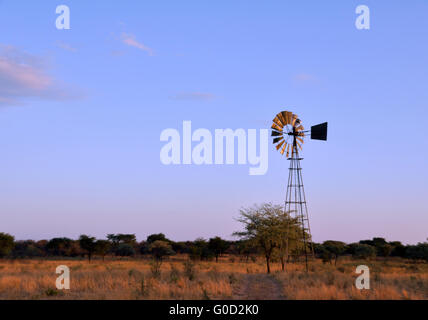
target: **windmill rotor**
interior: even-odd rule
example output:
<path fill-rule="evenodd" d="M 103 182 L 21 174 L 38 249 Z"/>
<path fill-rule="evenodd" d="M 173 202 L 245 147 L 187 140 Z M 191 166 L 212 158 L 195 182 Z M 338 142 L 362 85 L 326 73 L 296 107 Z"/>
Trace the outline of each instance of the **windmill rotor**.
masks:
<path fill-rule="evenodd" d="M 301 151 L 304 143 L 304 139 L 308 136 L 314 140 L 327 140 L 327 122 L 316 125 L 311 127 L 311 130 L 305 130 L 298 116 L 289 111 L 282 111 L 275 116 L 271 127 L 272 131 L 273 143 L 278 151 L 283 155 L 285 154 L 287 158 L 293 155 L 293 152 L 297 152 L 299 148 Z"/>
<path fill-rule="evenodd" d="M 285 154 L 287 158 L 295 152 L 297 148 L 302 149 L 302 145 L 304 142 L 305 133 L 304 128 L 298 116 L 288 111 L 283 111 L 278 113 L 273 120 L 271 137 L 274 137 L 273 142 L 276 146 L 276 149 L 283 155 Z"/>

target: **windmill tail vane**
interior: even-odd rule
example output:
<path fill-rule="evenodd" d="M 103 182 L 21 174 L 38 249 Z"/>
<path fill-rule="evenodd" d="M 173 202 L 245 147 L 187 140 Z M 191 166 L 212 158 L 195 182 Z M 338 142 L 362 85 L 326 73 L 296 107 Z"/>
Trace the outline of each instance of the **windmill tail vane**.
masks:
<path fill-rule="evenodd" d="M 301 230 L 301 241 L 296 241 L 295 256 L 298 258 L 303 255 L 305 259 L 306 271 L 308 271 L 308 257 L 314 257 L 314 253 L 307 206 L 302 175 L 302 170 L 300 161 L 304 159 L 299 157 L 299 150 L 302 151 L 302 147 L 304 140 L 308 135 L 313 140 L 327 140 L 327 122 L 312 126 L 310 130 L 305 130 L 298 116 L 289 111 L 282 111 L 275 116 L 271 127 L 272 131 L 273 143 L 278 151 L 287 158 L 290 162 L 288 179 L 285 202 L 285 213 L 293 214 Z"/>

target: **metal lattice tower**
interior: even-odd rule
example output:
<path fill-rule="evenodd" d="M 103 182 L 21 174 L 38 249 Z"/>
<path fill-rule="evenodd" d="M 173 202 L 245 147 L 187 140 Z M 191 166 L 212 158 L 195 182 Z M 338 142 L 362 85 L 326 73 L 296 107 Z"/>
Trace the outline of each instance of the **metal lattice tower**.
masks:
<path fill-rule="evenodd" d="M 304 255 L 306 267 L 308 271 L 308 256 L 314 257 L 314 253 L 310 228 L 309 219 L 302 175 L 302 169 L 299 161 L 304 159 L 300 158 L 298 151 L 293 148 L 294 151 L 289 159 L 290 162 L 289 173 L 285 203 L 285 212 L 289 214 L 296 219 L 302 233 L 301 235 L 296 235 L 300 241 L 296 241 L 296 255 Z"/>
<path fill-rule="evenodd" d="M 314 252 L 310 228 L 308 212 L 300 162 L 304 158 L 300 158 L 298 149 L 302 150 L 302 145 L 306 136 L 309 131 L 305 131 L 298 116 L 288 111 L 284 111 L 277 114 L 273 121 L 272 129 L 273 143 L 276 144 L 276 149 L 283 155 L 286 151 L 286 156 L 290 162 L 285 204 L 284 210 L 286 214 L 290 214 L 290 218 L 295 221 L 299 227 L 301 234 L 295 235 L 296 251 L 296 256 L 300 257 L 303 255 L 305 259 L 306 271 L 308 271 L 308 257 L 314 257 Z M 327 122 L 311 127 L 310 133 L 311 139 L 320 140 L 327 140 Z M 289 243 L 290 235 L 288 231 L 288 235 L 287 243 Z M 291 230 L 289 224 L 289 231 Z"/>

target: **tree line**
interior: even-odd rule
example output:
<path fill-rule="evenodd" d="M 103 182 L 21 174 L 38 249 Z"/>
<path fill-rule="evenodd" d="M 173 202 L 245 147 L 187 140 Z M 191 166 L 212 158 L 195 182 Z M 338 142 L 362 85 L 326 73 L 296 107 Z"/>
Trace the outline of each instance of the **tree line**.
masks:
<path fill-rule="evenodd" d="M 104 260 L 106 256 L 122 257 L 137 257 L 150 256 L 159 266 L 166 257 L 177 254 L 187 254 L 191 260 L 214 260 L 218 262 L 220 256 L 226 254 L 231 255 L 231 259 L 237 257 L 247 262 L 261 256 L 265 259 L 267 272 L 270 273 L 270 264 L 274 261 L 280 262 L 284 271 L 287 262 L 294 260 L 302 249 L 304 238 L 308 239 L 308 235 L 301 230 L 298 221 L 288 212 L 284 212 L 283 207 L 269 203 L 247 208 L 243 208 L 240 212 L 240 216 L 237 220 L 243 224 L 244 229 L 233 234 L 241 239 L 232 241 L 216 237 L 208 239 L 198 238 L 193 241 L 173 241 L 169 239 L 162 233 L 152 234 L 142 241 L 137 241 L 135 234 L 108 234 L 105 239 L 100 239 L 87 235 L 82 235 L 77 239 L 62 237 L 45 240 L 15 240 L 12 235 L 0 232 L 0 258 L 9 258 L 13 259 L 22 258 L 75 257 L 87 257 L 89 263 L 95 255 Z M 340 257 L 346 255 L 362 259 L 368 259 L 376 257 L 399 257 L 409 259 L 428 261 L 428 242 L 420 243 L 416 245 L 405 245 L 398 241 L 387 242 L 384 238 L 377 237 L 370 240 L 362 240 L 356 243 L 347 244 L 340 241 L 329 240 L 322 243 L 312 243 L 316 257 L 321 259 L 325 263 L 337 263 Z"/>

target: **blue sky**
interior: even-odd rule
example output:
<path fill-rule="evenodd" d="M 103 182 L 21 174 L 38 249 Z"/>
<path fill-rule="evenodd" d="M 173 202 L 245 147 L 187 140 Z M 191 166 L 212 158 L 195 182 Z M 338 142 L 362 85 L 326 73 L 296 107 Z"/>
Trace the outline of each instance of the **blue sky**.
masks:
<path fill-rule="evenodd" d="M 271 147 L 269 154 L 269 170 L 265 176 L 248 176 L 248 166 L 164 166 L 159 159 L 161 131 L 167 128 L 181 129 L 183 120 L 191 120 L 193 128 L 268 128 L 277 111 L 288 110 L 298 114 L 306 127 L 325 121 L 329 122 L 328 142 L 306 141 L 304 148 L 303 172 L 314 241 L 336 239 L 349 242 L 379 236 L 408 243 L 423 242 L 428 236 L 427 166 L 428 66 L 428 3 L 424 1 L 182 1 L 4 1 L 0 3 L 0 179 L 0 201 L 1 231 L 10 233 L 21 239 L 61 236 L 76 237 L 84 232 L 102 238 L 108 233 L 135 233 L 140 240 L 152 233 L 163 232 L 172 239 L 185 240 L 218 235 L 228 238 L 241 227 L 236 221 L 240 207 L 265 202 L 281 203 L 284 199 L 288 163 Z M 71 11 L 71 30 L 57 30 L 55 9 L 58 4 L 67 4 Z M 355 9 L 360 3 L 370 7 L 370 30 L 357 30 Z"/>

